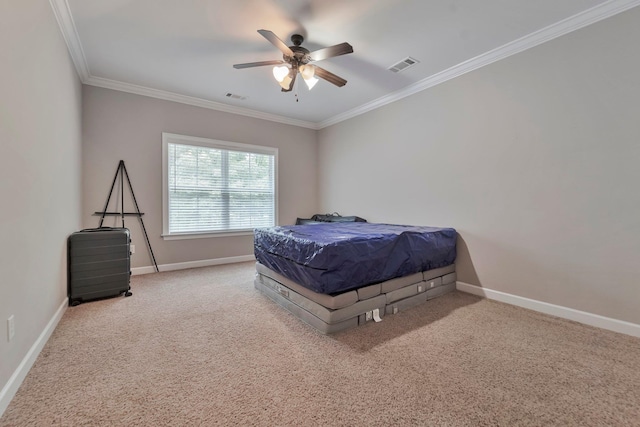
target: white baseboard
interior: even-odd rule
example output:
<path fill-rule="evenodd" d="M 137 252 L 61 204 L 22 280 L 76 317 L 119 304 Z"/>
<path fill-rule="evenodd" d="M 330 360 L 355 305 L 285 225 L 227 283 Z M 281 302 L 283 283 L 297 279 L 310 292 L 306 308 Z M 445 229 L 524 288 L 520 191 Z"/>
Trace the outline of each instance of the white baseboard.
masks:
<path fill-rule="evenodd" d="M 42 332 L 27 353 L 19 365 L 0 392 L 0 417 L 1 417 L 16 393 L 46 343 L 68 307 L 68 298 L 65 298 L 54 315 L 50 320 Z"/>
<path fill-rule="evenodd" d="M 203 260 L 158 265 L 159 271 L 161 272 L 186 269 L 210 266 L 235 263 L 250 261 L 255 260 L 255 255 L 245 255 L 243 256 L 239 256 L 222 258 Z M 145 267 L 137 267 L 131 269 L 132 275 L 138 275 L 151 273 L 155 272 L 155 266 L 147 266 Z"/>
<path fill-rule="evenodd" d="M 640 325 L 569 308 L 514 295 L 477 286 L 458 281 L 456 285 L 457 290 L 476 295 L 543 313 L 608 330 L 633 336 L 640 337 Z"/>

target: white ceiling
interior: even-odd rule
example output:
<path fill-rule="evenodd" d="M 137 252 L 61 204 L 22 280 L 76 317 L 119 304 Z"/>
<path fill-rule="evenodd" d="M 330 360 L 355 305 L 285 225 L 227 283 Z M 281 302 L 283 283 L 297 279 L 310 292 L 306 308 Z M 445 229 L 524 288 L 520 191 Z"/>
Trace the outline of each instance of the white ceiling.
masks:
<path fill-rule="evenodd" d="M 136 93 L 318 129 L 380 106 L 638 5 L 638 0 L 307 0 L 50 0 L 83 83 Z M 236 70 L 232 64 L 281 59 L 281 53 L 258 33 L 258 29 L 270 29 L 289 45 L 291 34 L 299 33 L 306 37 L 303 45 L 311 51 L 343 42 L 352 44 L 354 53 L 321 61 L 318 65 L 346 79 L 349 83 L 340 88 L 322 80 L 310 92 L 304 84 L 297 84 L 297 103 L 294 93 L 282 93 L 268 66 Z M 393 73 L 387 68 L 409 55 L 421 62 L 401 73 Z M 227 92 L 242 96 L 244 100 L 227 98 Z"/>

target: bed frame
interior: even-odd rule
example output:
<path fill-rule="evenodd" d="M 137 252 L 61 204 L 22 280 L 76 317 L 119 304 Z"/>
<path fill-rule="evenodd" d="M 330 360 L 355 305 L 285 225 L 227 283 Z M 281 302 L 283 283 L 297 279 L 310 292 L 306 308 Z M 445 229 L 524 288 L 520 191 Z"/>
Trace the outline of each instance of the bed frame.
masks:
<path fill-rule="evenodd" d="M 256 263 L 256 272 L 254 286 L 279 305 L 303 321 L 325 334 L 339 332 L 372 321 L 381 321 L 384 316 L 394 314 L 454 290 L 456 286 L 455 264 L 444 267 L 429 270 L 332 295 L 317 293 L 271 270 L 260 263 Z"/>

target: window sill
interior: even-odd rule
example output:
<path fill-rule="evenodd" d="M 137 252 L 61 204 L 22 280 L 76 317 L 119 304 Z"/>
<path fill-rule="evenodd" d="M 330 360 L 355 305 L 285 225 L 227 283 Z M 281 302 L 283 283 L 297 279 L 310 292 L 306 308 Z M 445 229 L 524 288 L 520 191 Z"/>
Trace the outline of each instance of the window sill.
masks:
<path fill-rule="evenodd" d="M 225 237 L 244 236 L 253 235 L 253 229 L 246 230 L 229 231 L 217 232 L 190 233 L 162 234 L 161 237 L 165 240 L 180 240 L 197 239 L 208 238 Z"/>

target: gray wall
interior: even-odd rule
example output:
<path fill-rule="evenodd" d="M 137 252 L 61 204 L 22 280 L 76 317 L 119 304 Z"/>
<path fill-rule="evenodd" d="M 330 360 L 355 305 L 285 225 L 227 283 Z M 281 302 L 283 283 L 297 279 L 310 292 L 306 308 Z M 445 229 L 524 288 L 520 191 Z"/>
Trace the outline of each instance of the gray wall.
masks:
<path fill-rule="evenodd" d="M 119 160 L 124 160 L 141 211 L 158 265 L 240 256 L 253 254 L 253 236 L 221 237 L 184 240 L 163 240 L 160 236 L 162 232 L 162 190 L 161 135 L 165 132 L 279 148 L 278 190 L 279 194 L 279 220 L 281 224 L 294 223 L 297 216 L 310 215 L 316 211 L 317 193 L 316 185 L 317 165 L 316 131 L 308 129 L 161 100 L 85 85 L 83 92 L 83 227 L 96 227 L 100 219 L 92 214 L 103 209 Z M 136 252 L 132 257 L 132 268 L 152 265 L 138 220 L 126 217 L 125 224 L 131 231 Z M 125 199 L 126 210 L 133 209 L 131 201 Z M 113 225 L 117 222 L 112 218 L 104 225 Z"/>
<path fill-rule="evenodd" d="M 320 210 L 360 215 L 373 221 L 456 227 L 461 235 L 457 267 L 460 281 L 500 291 L 640 324 L 640 189 L 640 56 L 637 49 L 640 38 L 640 7 L 616 16 L 379 109 L 319 131 L 319 184 Z"/>
<path fill-rule="evenodd" d="M 1 147 L 0 188 L 0 234 L 2 241 L 0 249 L 0 390 L 4 386 L 66 298 L 66 237 L 80 226 L 81 120 L 81 86 L 49 3 L 45 1 L 2 1 L 0 5 L 0 49 L 2 60 L 0 71 L 0 143 Z M 6 324 L 9 315 L 14 315 L 16 335 L 10 343 L 7 339 Z"/>

